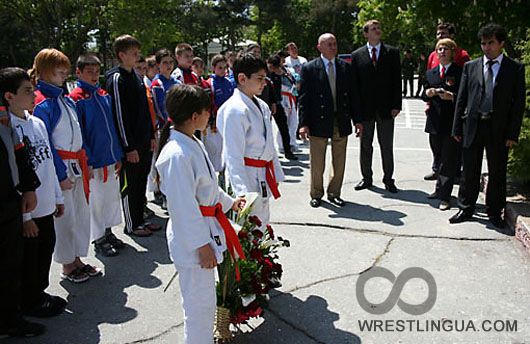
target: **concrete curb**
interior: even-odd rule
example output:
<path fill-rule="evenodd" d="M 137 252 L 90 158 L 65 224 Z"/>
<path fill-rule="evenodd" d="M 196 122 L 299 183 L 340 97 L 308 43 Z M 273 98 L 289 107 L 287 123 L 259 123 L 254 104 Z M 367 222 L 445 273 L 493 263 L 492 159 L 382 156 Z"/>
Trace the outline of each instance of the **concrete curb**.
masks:
<path fill-rule="evenodd" d="M 516 203 L 512 203 L 508 201 L 506 206 L 505 213 L 505 219 L 508 224 L 512 227 L 515 232 L 515 238 L 520 241 L 528 253 L 530 255 L 530 223 L 527 218 L 523 217 L 519 211 Z M 488 182 L 488 174 L 482 174 L 481 179 L 481 191 L 485 192 Z"/>

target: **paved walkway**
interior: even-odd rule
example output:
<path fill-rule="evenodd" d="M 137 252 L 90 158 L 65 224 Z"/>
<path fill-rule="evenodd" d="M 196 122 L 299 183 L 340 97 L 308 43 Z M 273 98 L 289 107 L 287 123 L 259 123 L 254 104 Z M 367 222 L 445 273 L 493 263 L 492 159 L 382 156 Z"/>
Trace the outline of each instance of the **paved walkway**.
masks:
<path fill-rule="evenodd" d="M 396 195 L 387 193 L 380 181 L 382 177 L 378 148 L 374 150 L 374 189 L 357 192 L 352 188 L 360 179 L 357 138 L 350 138 L 346 173 L 342 196 L 348 203 L 343 209 L 327 203 L 317 210 L 309 207 L 308 150 L 303 148 L 298 162 L 283 162 L 288 179 L 281 186 L 282 198 L 272 206 L 274 230 L 291 241 L 291 247 L 280 252 L 284 270 L 283 286 L 273 293 L 264 321 L 252 321 L 253 331 L 245 325 L 233 344 L 394 343 L 530 343 L 530 257 L 514 238 L 494 231 L 482 213 L 472 222 L 451 226 L 446 221 L 456 210 L 438 211 L 437 202 L 425 198 L 433 189 L 434 183 L 421 179 L 429 170 L 431 159 L 427 137 L 424 131 L 424 104 L 418 100 L 406 100 L 403 113 L 397 118 L 395 139 L 396 185 L 402 190 Z M 91 256 L 87 261 L 105 266 L 105 275 L 80 286 L 58 280 L 59 266 L 53 265 L 50 292 L 69 298 L 68 312 L 58 318 L 46 320 L 48 335 L 30 340 L 11 340 L 10 343 L 75 344 L 116 343 L 182 343 L 182 316 L 178 283 L 163 291 L 174 270 L 168 258 L 163 232 L 146 239 L 132 239 L 116 231 L 130 245 L 118 257 L 108 258 Z M 436 293 L 420 278 L 411 279 L 402 289 L 382 277 L 366 281 L 365 296 L 372 303 L 398 303 L 385 314 L 372 314 L 361 308 L 356 292 L 357 281 L 375 271 L 374 267 L 386 268 L 400 281 L 406 275 L 400 275 L 406 268 L 419 267 L 431 273 L 436 285 Z M 422 304 L 429 296 L 437 296 L 433 308 L 421 315 L 409 315 L 403 303 Z M 375 332 L 361 327 L 364 322 L 380 325 Z M 504 324 L 504 331 L 489 330 L 495 324 L 498 330 Z M 517 331 L 512 331 L 513 321 L 517 321 Z M 163 222 L 164 214 L 154 207 Z M 437 331 L 435 326 L 449 320 Z"/>

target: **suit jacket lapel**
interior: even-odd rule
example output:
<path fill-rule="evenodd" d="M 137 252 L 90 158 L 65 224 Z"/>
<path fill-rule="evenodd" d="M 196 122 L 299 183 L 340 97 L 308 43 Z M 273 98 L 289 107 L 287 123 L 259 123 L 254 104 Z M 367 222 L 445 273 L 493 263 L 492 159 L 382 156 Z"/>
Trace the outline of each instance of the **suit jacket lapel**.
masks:
<path fill-rule="evenodd" d="M 336 73 L 335 84 L 337 92 L 338 95 L 339 90 L 337 86 L 341 84 L 340 80 L 341 82 L 343 75 L 342 70 L 342 66 L 340 63 L 338 58 L 335 58 L 335 69 Z"/>
<path fill-rule="evenodd" d="M 372 61 L 370 57 L 370 54 L 368 50 L 369 48 L 365 45 L 363 48 L 363 53 L 362 55 L 365 61 L 364 62 L 365 64 L 371 66 L 375 71 L 375 67 L 373 65 Z"/>
<path fill-rule="evenodd" d="M 329 85 L 329 80 L 327 74 L 326 67 L 322 58 L 319 58 L 319 65 L 320 73 L 320 77 L 323 83 L 326 85 L 325 90 L 326 88 L 327 95 L 331 97 L 331 89 Z M 335 63 L 335 67 L 336 69 L 336 65 Z"/>
<path fill-rule="evenodd" d="M 483 60 L 483 57 L 479 59 L 478 59 L 475 67 L 476 69 L 475 71 L 477 80 L 479 80 L 479 85 L 482 90 L 484 83 Z"/>

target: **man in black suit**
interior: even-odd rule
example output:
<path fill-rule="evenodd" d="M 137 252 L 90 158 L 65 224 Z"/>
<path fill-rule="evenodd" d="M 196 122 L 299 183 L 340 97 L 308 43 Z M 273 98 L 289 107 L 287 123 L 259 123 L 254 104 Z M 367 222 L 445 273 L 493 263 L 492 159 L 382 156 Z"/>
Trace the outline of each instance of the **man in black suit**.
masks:
<path fill-rule="evenodd" d="M 487 213 L 492 224 L 500 229 L 506 226 L 501 214 L 506 204 L 506 177 L 508 150 L 517 143 L 520 131 L 525 105 L 525 78 L 523 65 L 502 54 L 503 48 L 507 37 L 505 29 L 497 24 L 488 24 L 480 29 L 478 35 L 484 56 L 465 64 L 457 99 L 452 133 L 456 140 L 462 142 L 464 175 L 459 191 L 459 212 L 449 219 L 449 223 L 459 223 L 470 219 L 473 215 L 479 191 L 481 168 L 484 149 L 486 150 L 489 178 L 486 194 Z"/>
<path fill-rule="evenodd" d="M 347 142 L 348 136 L 352 133 L 352 108 L 353 104 L 351 74 L 350 66 L 336 57 L 337 53 L 337 44 L 335 36 L 329 33 L 325 33 L 319 37 L 317 47 L 320 52 L 321 56 L 304 65 L 301 71 L 301 84 L 299 100 L 300 135 L 303 140 L 309 138 L 310 143 L 311 187 L 310 194 L 312 207 L 319 207 L 324 194 L 323 179 L 325 164 L 326 149 L 329 139 L 331 139 L 332 159 L 332 168 L 327 193 L 329 201 L 339 206 L 343 206 L 344 202 L 340 197 L 344 174 Z M 357 136 L 362 135 L 361 117 L 353 117 Z"/>
<path fill-rule="evenodd" d="M 366 45 L 361 47 L 352 53 L 352 67 L 354 98 L 360 102 L 354 102 L 354 114 L 363 118 L 363 126 L 364 130 L 361 141 L 360 164 L 363 178 L 354 189 L 359 190 L 371 187 L 373 182 L 372 175 L 372 161 L 373 149 L 372 145 L 374 133 L 377 126 L 377 136 L 381 150 L 384 176 L 383 181 L 387 190 L 393 193 L 398 193 L 394 182 L 393 175 L 394 166 L 393 155 L 394 119 L 401 111 L 401 75 L 400 54 L 398 49 L 382 43 L 380 23 L 376 20 L 370 20 L 363 27 L 363 33 L 368 41 Z"/>

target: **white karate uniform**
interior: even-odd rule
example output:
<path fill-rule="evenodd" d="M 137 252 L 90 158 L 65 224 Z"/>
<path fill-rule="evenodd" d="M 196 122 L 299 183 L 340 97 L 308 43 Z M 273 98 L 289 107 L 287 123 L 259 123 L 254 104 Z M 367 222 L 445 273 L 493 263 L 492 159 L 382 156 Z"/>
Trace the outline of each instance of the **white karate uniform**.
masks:
<path fill-rule="evenodd" d="M 271 121 L 271 115 L 268 105 L 263 101 L 255 96 L 260 108 L 255 104 L 253 100 L 236 88 L 234 94 L 218 109 L 217 127 L 221 133 L 223 141 L 223 160 L 228 173 L 228 177 L 234 191 L 237 196 L 245 195 L 249 192 L 256 192 L 261 196 L 255 201 L 251 215 L 256 215 L 262 222 L 261 231 L 265 229 L 270 220 L 269 198 L 273 195 L 266 181 L 266 169 L 247 166 L 245 166 L 244 157 L 274 162 L 273 163 L 277 183 L 282 182 L 285 178 L 275 149 Z"/>
<path fill-rule="evenodd" d="M 226 242 L 224 232 L 215 217 L 203 217 L 199 206 L 213 206 L 220 202 L 224 213 L 230 209 L 234 200 L 218 187 L 213 166 L 209 160 L 203 144 L 198 140 L 175 130 L 171 130 L 170 137 L 157 160 L 156 167 L 160 177 L 160 188 L 167 198 L 167 204 L 170 217 L 167 227 L 167 239 L 170 256 L 179 274 L 179 278 L 184 312 L 185 344 L 213 344 L 213 328 L 216 304 L 215 287 L 215 269 L 204 269 L 200 267 L 198 248 L 210 243 L 219 264 L 223 258 L 222 254 L 226 248 Z"/>
<path fill-rule="evenodd" d="M 204 136 L 203 134 L 202 140 L 209 157 L 209 158 L 213 165 L 216 172 L 221 172 L 224 168 L 222 158 L 222 139 L 221 135 L 219 131 L 213 132 L 210 127 L 208 127 Z"/>
<path fill-rule="evenodd" d="M 107 168 L 107 180 L 105 183 L 103 168 L 93 169 L 94 177 L 90 181 L 90 215 L 91 241 L 101 238 L 105 235 L 105 229 L 121 224 L 122 220 L 120 207 L 121 201 L 119 180 L 116 176 L 116 172 L 115 165 L 109 165 Z"/>
<path fill-rule="evenodd" d="M 54 252 L 54 260 L 61 264 L 68 264 L 73 262 L 76 257 L 87 257 L 90 240 L 90 212 L 84 191 L 80 164 L 75 160 L 63 160 L 67 168 L 67 177 L 73 184 L 73 188 L 69 190 L 63 190 L 64 203 L 65 207 L 64 215 L 59 218 L 55 218 L 56 242 Z M 61 150 L 76 152 L 82 149 L 82 136 L 77 116 L 75 109 L 59 97 L 58 102 L 61 109 L 61 117 L 57 125 L 52 134 L 53 145 L 56 149 Z"/>

